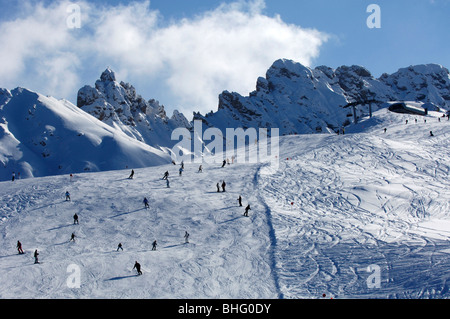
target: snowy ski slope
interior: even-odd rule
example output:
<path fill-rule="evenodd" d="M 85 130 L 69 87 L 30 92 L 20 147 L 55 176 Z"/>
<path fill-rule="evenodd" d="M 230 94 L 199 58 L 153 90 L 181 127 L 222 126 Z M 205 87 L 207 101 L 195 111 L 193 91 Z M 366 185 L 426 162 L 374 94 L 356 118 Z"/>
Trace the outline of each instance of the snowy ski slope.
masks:
<path fill-rule="evenodd" d="M 372 118 L 352 127 L 343 135 L 301 135 L 280 137 L 280 170 L 274 171 L 266 164 L 232 164 L 222 168 L 220 164 L 204 164 L 204 173 L 198 173 L 198 164 L 185 164 L 183 175 L 178 177 L 178 165 L 162 166 L 135 170 L 135 179 L 128 179 L 129 170 L 63 176 L 28 179 L 0 183 L 0 298 L 230 298 L 235 299 L 320 298 L 324 295 L 335 298 L 449 298 L 450 258 L 450 183 L 449 179 L 450 155 L 448 144 L 450 137 L 450 121 L 437 119 L 438 113 L 432 113 L 425 118 L 389 113 L 383 108 Z M 72 275 L 71 264 L 80 269 L 80 288 L 74 288 L 67 284 Z M 227 192 L 217 193 L 216 184 L 222 180 L 227 182 Z M 142 265 L 143 276 L 137 276 L 133 267 L 135 260 Z M 170 173 L 170 189 L 161 178 L 167 169 Z M 16 246 L 19 239 L 26 253 L 18 256 Z M 39 250 L 41 264 L 34 264 L 33 251 Z M 251 205 L 248 219 L 242 215 L 247 204 Z M 190 243 L 184 243 L 184 231 L 190 232 Z M 150 200 L 150 209 L 144 209 L 143 197 Z M 242 194 L 244 207 L 239 207 L 236 199 Z M 64 201 L 65 191 L 71 192 L 71 201 Z M 79 215 L 79 225 L 74 225 L 72 215 Z M 156 252 L 150 249 L 154 239 L 158 243 Z M 76 242 L 69 242 L 71 232 L 76 234 Z M 123 244 L 124 251 L 116 251 L 119 242 Z"/>

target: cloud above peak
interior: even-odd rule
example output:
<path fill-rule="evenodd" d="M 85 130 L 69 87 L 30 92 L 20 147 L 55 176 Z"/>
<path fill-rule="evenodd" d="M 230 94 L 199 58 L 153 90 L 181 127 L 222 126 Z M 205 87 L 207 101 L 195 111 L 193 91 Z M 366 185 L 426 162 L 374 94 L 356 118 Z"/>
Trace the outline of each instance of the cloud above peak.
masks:
<path fill-rule="evenodd" d="M 199 13 L 193 17 L 166 22 L 158 10 L 153 9 L 149 1 L 133 2 L 116 6 L 102 5 L 86 1 L 75 2 L 63 1 L 46 6 L 32 2 L 27 3 L 27 15 L 8 21 L 0 22 L 0 42 L 9 44 L 0 48 L 0 87 L 11 88 L 17 86 L 22 86 L 59 97 L 72 98 L 82 85 L 91 83 L 93 70 L 103 71 L 109 65 L 118 73 L 118 78 L 134 85 L 139 93 L 146 98 L 155 98 L 168 107 L 177 108 L 189 117 L 193 111 L 207 112 L 217 109 L 217 96 L 224 90 L 235 91 L 245 95 L 254 89 L 257 77 L 265 74 L 266 69 L 278 58 L 290 58 L 309 66 L 319 54 L 320 48 L 327 39 L 327 35 L 321 32 L 286 23 L 278 16 L 270 17 L 264 14 L 265 2 L 261 0 L 239 1 L 221 5 L 212 10 Z M 81 25 L 79 29 L 71 29 L 67 27 L 68 7 L 75 4 L 80 8 Z M 151 92 L 151 96 L 146 96 L 146 92 Z"/>

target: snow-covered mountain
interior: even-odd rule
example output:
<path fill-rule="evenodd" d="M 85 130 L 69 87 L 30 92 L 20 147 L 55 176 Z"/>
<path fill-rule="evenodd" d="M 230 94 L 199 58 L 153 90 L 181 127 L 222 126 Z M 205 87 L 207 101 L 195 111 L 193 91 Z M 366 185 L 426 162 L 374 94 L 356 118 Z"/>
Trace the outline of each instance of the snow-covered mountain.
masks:
<path fill-rule="evenodd" d="M 344 66 L 334 69 L 324 66 L 320 66 L 313 69 L 291 60 L 281 59 L 274 62 L 267 72 L 265 77 L 258 77 L 255 90 L 245 97 L 237 93 L 225 91 L 219 96 L 219 104 L 217 112 L 212 112 L 204 116 L 198 113 L 194 114 L 194 119 L 202 120 L 206 125 L 219 128 L 234 127 L 276 127 L 280 129 L 280 134 L 295 134 L 337 131 L 351 123 L 354 117 L 359 118 L 369 114 L 369 104 L 358 105 L 355 109 L 355 115 L 352 107 L 348 107 L 350 103 L 372 101 L 370 111 L 375 111 L 383 106 L 383 102 L 400 100 L 417 101 L 430 104 L 435 111 L 437 107 L 450 109 L 450 78 L 448 69 L 436 64 L 420 65 L 402 69 L 392 75 L 384 74 L 378 79 L 374 78 L 368 70 L 360 66 Z"/>
<path fill-rule="evenodd" d="M 115 169 L 126 167 L 142 167 L 167 162 L 173 145 L 178 142 L 170 139 L 175 128 L 193 128 L 193 122 L 176 110 L 169 119 L 163 106 L 154 99 L 147 101 L 139 95 L 131 84 L 118 81 L 114 72 L 108 67 L 96 82 L 94 87 L 86 85 L 78 91 L 77 107 L 65 100 L 58 100 L 20 88 L 11 91 L 0 89 L 0 159 L 3 165 L 0 175 L 1 180 L 10 179 L 12 172 L 19 172 L 25 177 Z M 344 66 L 334 69 L 324 66 L 309 68 L 291 60 L 281 59 L 274 62 L 264 77 L 257 78 L 256 89 L 245 97 L 233 92 L 224 91 L 219 97 L 218 110 L 205 115 L 194 112 L 193 120 L 201 120 L 208 127 L 215 127 L 224 132 L 226 128 L 279 128 L 280 135 L 312 133 L 336 133 L 358 119 L 385 106 L 384 101 L 408 100 L 425 103 L 430 110 L 450 109 L 450 78 L 448 69 L 436 64 L 419 65 L 401 69 L 392 75 L 384 74 L 378 79 L 374 78 L 368 70 L 360 66 Z M 359 103 L 371 100 L 370 104 Z"/>
<path fill-rule="evenodd" d="M 49 97 L 21 88 L 10 91 L 4 89 L 0 91 L 0 159 L 2 166 L 0 170 L 0 180 L 10 180 L 13 172 L 22 178 L 94 171 L 142 167 L 162 164 L 170 162 L 170 154 L 162 149 L 155 148 L 131 138 L 118 129 L 108 125 L 78 108 L 70 102 Z"/>
<path fill-rule="evenodd" d="M 128 83 L 117 82 L 115 73 L 108 67 L 96 82 L 95 87 L 85 86 L 79 90 L 77 98 L 77 106 L 105 123 L 122 131 L 129 136 L 139 141 L 155 147 L 167 147 L 172 146 L 175 142 L 171 140 L 171 134 L 174 129 L 180 127 L 191 128 L 190 124 L 183 114 L 175 110 L 170 118 L 167 115 L 163 105 L 154 99 L 147 101 L 137 94 L 135 88 Z"/>

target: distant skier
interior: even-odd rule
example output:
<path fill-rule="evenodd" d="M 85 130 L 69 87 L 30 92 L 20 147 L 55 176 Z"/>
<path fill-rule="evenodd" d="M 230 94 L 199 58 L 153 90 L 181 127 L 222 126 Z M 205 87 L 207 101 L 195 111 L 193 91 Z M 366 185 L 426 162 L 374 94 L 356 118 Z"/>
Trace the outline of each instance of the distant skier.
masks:
<path fill-rule="evenodd" d="M 201 172 L 203 172 L 202 165 L 200 165 L 198 170 L 199 174 Z"/>
<path fill-rule="evenodd" d="M 65 194 L 65 199 L 66 201 L 70 201 L 71 200 L 70 195 L 70 194 L 67 190 Z"/>
<path fill-rule="evenodd" d="M 220 192 L 220 184 L 218 183 L 216 184 L 217 190 L 217 192 Z"/>
<path fill-rule="evenodd" d="M 430 136 L 433 137 L 434 135 L 431 130 L 430 132 Z"/>
<path fill-rule="evenodd" d="M 72 232 L 71 237 L 69 241 L 69 242 L 73 242 L 71 241 L 75 242 L 75 234 L 73 233 Z"/>
<path fill-rule="evenodd" d="M 185 243 L 189 243 L 189 239 L 188 241 L 190 235 L 189 234 L 186 230 L 185 232 L 185 236 L 184 234 L 185 242 Z"/>
<path fill-rule="evenodd" d="M 226 163 L 226 162 L 225 158 L 223 161 L 222 168 L 225 167 Z"/>
<path fill-rule="evenodd" d="M 243 197 L 239 196 L 238 201 L 240 207 L 244 206 L 242 204 L 242 198 Z"/>
<path fill-rule="evenodd" d="M 167 170 L 164 174 L 163 179 L 162 177 L 163 180 L 168 178 L 169 174 L 169 173 Z"/>
<path fill-rule="evenodd" d="M 152 250 L 156 250 L 157 243 L 156 239 L 152 244 Z"/>
<path fill-rule="evenodd" d="M 384 128 L 384 133 L 386 133 L 387 129 L 388 128 Z"/>
<path fill-rule="evenodd" d="M 15 172 L 13 172 L 12 175 L 12 180 L 14 183 L 15 179 Z"/>
<path fill-rule="evenodd" d="M 224 193 L 225 191 L 226 184 L 225 181 L 223 181 L 221 187 L 222 185 L 222 189 Z"/>
<path fill-rule="evenodd" d="M 35 262 L 33 263 L 38 264 L 39 263 L 38 258 L 39 254 L 37 250 L 37 248 L 34 253 Z"/>
<path fill-rule="evenodd" d="M 245 209 L 244 216 L 247 217 L 248 217 L 248 211 L 251 210 L 249 203 Z"/>
<path fill-rule="evenodd" d="M 123 251 L 123 248 L 121 243 L 119 243 L 117 249 L 118 252 L 119 250 L 119 249 Z"/>
<path fill-rule="evenodd" d="M 129 179 L 133 179 L 134 175 L 134 171 L 133 168 L 129 177 Z"/>
<path fill-rule="evenodd" d="M 136 261 L 135 262 L 133 269 L 137 269 L 136 270 L 138 274 L 138 275 L 142 275 L 141 269 L 141 265 Z"/>
<path fill-rule="evenodd" d="M 17 244 L 18 253 L 20 254 L 24 254 L 23 250 L 22 249 L 22 245 L 20 241 L 18 241 Z"/>
<path fill-rule="evenodd" d="M 74 221 L 74 224 L 79 224 L 78 217 L 79 216 L 75 213 L 73 217 Z"/>
<path fill-rule="evenodd" d="M 143 201 L 144 205 L 145 205 L 145 209 L 148 209 L 149 207 L 149 203 L 147 198 L 145 197 Z"/>

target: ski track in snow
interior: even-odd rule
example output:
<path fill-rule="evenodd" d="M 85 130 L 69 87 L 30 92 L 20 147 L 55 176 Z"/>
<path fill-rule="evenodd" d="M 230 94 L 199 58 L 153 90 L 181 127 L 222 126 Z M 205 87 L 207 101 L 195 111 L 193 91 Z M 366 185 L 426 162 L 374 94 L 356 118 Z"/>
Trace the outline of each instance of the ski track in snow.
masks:
<path fill-rule="evenodd" d="M 281 139 L 279 170 L 274 171 L 268 164 L 232 164 L 220 169 L 221 164 L 204 164 L 204 173 L 197 173 L 197 164 L 186 164 L 184 175 L 178 177 L 178 165 L 136 169 L 134 180 L 128 179 L 129 170 L 75 175 L 72 179 L 66 176 L 47 177 L 0 183 L 0 235 L 3 243 L 0 249 L 0 298 L 229 298 L 233 299 L 322 298 L 322 294 L 335 298 L 449 298 L 448 280 L 450 275 L 450 202 L 449 183 L 450 154 L 447 146 L 450 135 L 448 122 L 433 124 L 434 139 L 426 137 L 431 125 L 420 124 L 402 125 L 407 115 L 384 114 L 380 110 L 377 114 L 388 128 L 387 134 L 382 132 L 382 124 L 372 127 L 365 133 L 347 134 L 343 136 L 321 135 L 288 136 Z M 80 268 L 81 288 L 69 288 L 67 267 L 73 264 Z M 372 264 L 380 268 L 380 287 L 370 287 L 368 281 L 373 272 L 367 270 Z M 216 193 L 216 182 L 227 181 L 227 192 Z M 138 276 L 132 268 L 136 260 L 142 265 L 143 276 Z M 22 241 L 25 255 L 17 255 L 16 240 Z M 161 178 L 167 169 L 170 173 L 170 189 Z M 42 264 L 34 265 L 33 253 L 37 248 Z M 247 204 L 251 205 L 248 219 L 242 215 Z M 143 197 L 149 198 L 150 208 L 144 210 Z M 74 225 L 72 215 L 79 215 L 80 225 Z M 184 243 L 184 231 L 190 232 L 189 243 Z M 64 192 L 71 192 L 71 201 L 64 201 Z M 158 241 L 157 251 L 151 251 L 151 242 Z M 243 196 L 243 207 L 237 206 L 238 195 Z M 76 242 L 69 242 L 71 232 L 76 234 Z M 123 244 L 124 251 L 116 251 L 118 242 Z"/>
<path fill-rule="evenodd" d="M 276 264 L 281 292 L 285 298 L 317 298 L 323 294 L 337 298 L 449 298 L 447 279 L 450 275 L 448 254 L 450 230 L 448 220 L 450 192 L 448 175 L 450 160 L 446 142 L 449 138 L 448 128 L 435 140 L 424 139 L 422 143 L 408 143 L 410 136 L 404 133 L 404 127 L 390 127 L 391 134 L 380 133 L 326 137 L 319 147 L 302 151 L 286 148 L 282 148 L 284 152 L 298 155 L 282 162 L 280 169 L 276 174 L 266 174 L 260 181 L 258 188 L 272 210 L 272 222 L 277 240 Z M 367 283 L 374 271 L 367 270 L 370 265 L 377 265 L 380 270 L 380 284 L 377 288 Z M 443 221 L 447 223 L 433 232 L 424 231 L 424 225 L 434 225 Z"/>

